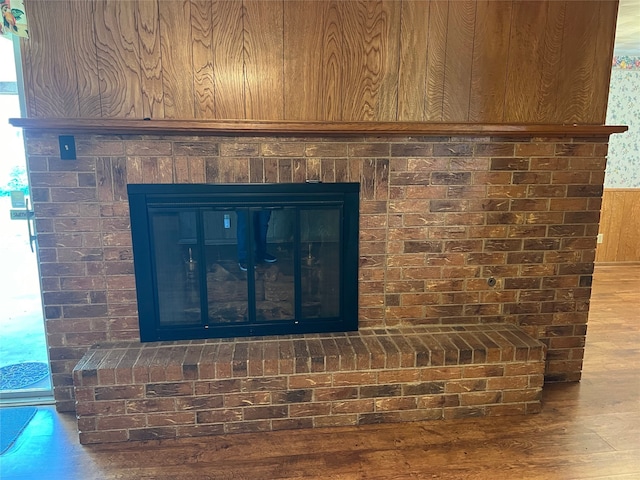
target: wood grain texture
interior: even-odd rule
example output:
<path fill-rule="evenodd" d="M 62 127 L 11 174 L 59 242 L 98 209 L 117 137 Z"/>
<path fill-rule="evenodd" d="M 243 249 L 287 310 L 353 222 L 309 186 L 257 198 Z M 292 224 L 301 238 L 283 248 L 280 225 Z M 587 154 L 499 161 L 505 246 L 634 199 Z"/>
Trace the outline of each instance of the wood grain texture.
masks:
<path fill-rule="evenodd" d="M 603 235 L 603 243 L 599 244 L 596 251 L 596 262 L 640 262 L 640 215 L 640 189 L 604 189 L 599 233 Z"/>
<path fill-rule="evenodd" d="M 444 90 L 443 95 L 443 113 L 442 120 L 446 122 L 457 122 L 468 121 L 473 59 L 474 38 L 476 23 L 476 0 L 458 0 L 450 2 L 447 29 L 447 37 Z"/>
<path fill-rule="evenodd" d="M 143 118 L 164 118 L 164 99 L 162 73 L 162 63 L 159 22 L 159 6 L 157 0 L 136 0 L 136 27 L 139 38 L 140 72 L 140 77 L 142 93 L 142 110 Z"/>
<path fill-rule="evenodd" d="M 344 39 L 343 48 L 345 64 L 343 83 L 344 102 L 342 119 L 361 120 L 394 121 L 397 117 L 397 77 L 400 7 L 402 3 L 391 1 L 379 0 L 377 1 L 351 1 L 342 3 L 342 14 L 344 21 Z"/>
<path fill-rule="evenodd" d="M 243 0 L 243 30 L 245 86 L 245 119 L 269 119 L 278 120 L 284 117 L 283 75 L 283 6 L 281 1 Z"/>
<path fill-rule="evenodd" d="M 143 118 L 143 113 L 141 93 L 139 54 L 139 43 L 135 28 L 135 2 L 114 2 L 107 0 L 97 0 L 95 4 L 95 26 L 98 69 L 102 107 L 102 115 L 106 117 Z"/>
<path fill-rule="evenodd" d="M 590 110 L 589 115 L 593 120 L 594 123 L 605 123 L 606 117 L 607 104 L 601 101 L 602 92 L 609 90 L 611 74 L 611 65 L 609 60 L 613 57 L 613 53 L 615 40 L 615 35 L 610 26 L 617 21 L 618 9 L 618 2 L 606 1 L 600 1 L 600 9 L 598 17 L 598 24 L 596 45 L 594 53 L 593 85 L 590 91 L 590 99 L 588 103 Z"/>
<path fill-rule="evenodd" d="M 342 81 L 344 73 L 344 63 L 343 44 L 344 36 L 343 32 L 344 26 L 341 14 L 340 4 L 339 0 L 328 0 L 324 12 L 322 52 L 323 68 L 321 79 L 321 97 L 311 100 L 319 104 L 322 114 L 322 119 L 333 121 L 342 119 L 342 111 L 344 100 Z"/>
<path fill-rule="evenodd" d="M 193 69 L 195 112 L 195 118 L 214 118 L 215 106 L 215 94 L 213 64 L 214 55 L 213 50 L 213 19 L 212 2 L 205 0 L 192 0 L 191 15 L 191 31 L 193 46 Z"/>
<path fill-rule="evenodd" d="M 427 60 L 427 73 L 426 96 L 424 115 L 423 120 L 433 122 L 443 122 L 444 85 L 445 81 L 446 48 L 447 31 L 449 8 L 449 2 L 442 0 L 431 0 L 428 31 Z"/>
<path fill-rule="evenodd" d="M 215 108 L 215 119 L 246 119 L 245 112 L 244 76 L 243 69 L 244 60 L 243 39 L 243 23 L 241 2 L 231 2 L 223 0 L 215 0 L 212 6 L 214 27 L 213 32 L 214 58 Z"/>
<path fill-rule="evenodd" d="M 554 116 L 550 120 L 557 123 L 571 123 L 578 122 L 589 109 L 589 104 L 592 98 L 591 91 L 593 84 L 595 53 L 598 27 L 599 3 L 588 0 L 582 1 L 566 1 L 565 21 L 563 28 L 563 40 L 559 64 L 556 74 L 558 79 L 565 79 L 556 83 L 556 96 Z M 575 52 L 584 52 L 576 56 Z"/>
<path fill-rule="evenodd" d="M 36 73 L 36 71 L 32 66 L 32 61 L 31 54 L 33 46 L 31 39 L 20 38 L 20 62 L 22 67 L 24 87 L 24 96 L 25 112 L 26 116 L 35 117 L 37 116 L 36 100 L 37 99 L 36 90 L 36 83 L 33 77 Z"/>
<path fill-rule="evenodd" d="M 193 76 L 193 60 L 190 22 L 191 24 L 191 5 L 189 0 L 159 1 L 159 16 L 163 75 L 162 76 L 163 85 L 165 118 L 178 118 L 191 119 L 195 117 Z"/>
<path fill-rule="evenodd" d="M 56 413 L 52 407 L 41 407 L 16 444 L 3 455 L 3 475 L 14 480 L 45 478 L 49 480 L 133 478 L 140 479 L 170 478 L 180 480 L 213 478 L 238 479 L 385 479 L 462 479 L 487 480 L 634 479 L 640 477 L 640 411 L 638 405 L 640 385 L 637 380 L 640 334 L 637 306 L 640 301 L 640 266 L 595 266 L 582 382 L 544 385 L 541 414 L 494 418 L 475 418 L 395 424 L 305 429 L 292 431 L 256 433 L 97 445 L 87 448 L 78 444 L 75 415 Z"/>
<path fill-rule="evenodd" d="M 349 0 L 213 0 L 98 0 L 49 2 L 34 0 L 31 7 L 32 41 L 23 42 L 26 101 L 30 117 L 139 118 L 388 121 L 557 123 L 563 121 L 598 124 L 604 122 L 617 0 L 558 1 L 554 0 Z M 71 33 L 52 22 L 63 4 L 75 26 Z"/>
<path fill-rule="evenodd" d="M 564 17 L 564 2 L 546 2 L 525 1 L 513 3 L 512 23 L 507 70 L 507 86 L 505 96 L 505 109 L 503 117 L 504 122 L 532 122 L 550 123 L 555 113 L 556 85 L 559 81 L 557 73 L 559 65 Z"/>
<path fill-rule="evenodd" d="M 60 118 L 52 119 L 10 118 L 9 124 L 35 132 L 116 134 L 197 135 L 220 135 L 230 133 L 278 134 L 305 135 L 346 134 L 358 135 L 366 134 L 456 136 L 480 136 L 531 137 L 545 136 L 566 137 L 601 137 L 628 131 L 628 126 L 525 124 L 434 123 L 420 122 L 365 122 L 281 121 L 209 120 L 156 120 L 152 121 L 117 119 L 74 119 Z"/>
<path fill-rule="evenodd" d="M 343 33 L 339 5 L 336 1 L 326 2 L 309 2 L 304 0 L 284 2 L 284 117 L 293 120 L 340 120 L 342 115 L 342 76 L 343 72 L 342 51 Z"/>
<path fill-rule="evenodd" d="M 504 98 L 506 83 L 507 62 L 510 36 L 512 26 L 511 21 L 512 1 L 480 0 L 477 4 L 476 23 L 473 50 L 471 87 L 470 92 L 468 121 L 476 122 L 483 118 L 493 118 L 502 119 L 504 115 Z"/>
<path fill-rule="evenodd" d="M 94 9 L 95 5 L 90 2 L 70 2 L 70 14 L 74 28 L 73 42 L 76 61 L 77 82 L 79 117 L 89 117 L 100 118 L 102 114 L 102 101 L 100 89 L 98 66 L 94 60 L 97 53 L 95 39 L 94 21 L 95 14 Z"/>
<path fill-rule="evenodd" d="M 27 112 L 29 116 L 50 117 L 70 117 L 79 115 L 78 90 L 76 78 L 76 61 L 73 41 L 67 30 L 59 27 L 65 19 L 54 20 L 70 9 L 70 2 L 66 0 L 54 3 L 44 0 L 36 0 L 29 3 L 30 40 L 21 44 L 25 47 L 24 54 L 30 61 L 23 64 L 31 70 L 24 77 L 30 84 L 25 93 L 33 95 L 33 99 L 27 99 L 27 104 L 32 111 Z M 67 23 L 72 20 L 67 18 Z"/>
<path fill-rule="evenodd" d="M 317 120 L 322 119 L 322 98 L 321 81 L 324 60 L 323 55 L 323 48 L 324 2 L 309 2 L 301 0 L 284 2 L 284 56 L 284 117 L 293 120 L 300 120 L 304 119 Z M 308 99 L 319 99 L 314 103 Z"/>
<path fill-rule="evenodd" d="M 417 120 L 424 120 L 424 107 L 426 99 L 427 60 L 428 29 L 423 27 L 429 24 L 429 2 L 411 0 L 402 2 L 400 33 L 400 62 L 398 72 L 398 121 Z"/>

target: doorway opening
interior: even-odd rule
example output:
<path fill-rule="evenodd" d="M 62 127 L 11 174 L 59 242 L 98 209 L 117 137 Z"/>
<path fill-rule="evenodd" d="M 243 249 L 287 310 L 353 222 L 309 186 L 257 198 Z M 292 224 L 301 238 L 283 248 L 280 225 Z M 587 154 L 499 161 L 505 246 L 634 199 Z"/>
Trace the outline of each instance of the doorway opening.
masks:
<path fill-rule="evenodd" d="M 24 146 L 21 130 L 10 125 L 7 119 L 22 116 L 23 93 L 19 62 L 19 41 L 0 37 L 0 61 L 4 67 L 0 70 L 0 141 L 3 146 L 2 162 L 0 162 L 0 227 L 3 239 L 0 257 L 3 273 L 0 277 L 0 303 L 2 310 L 0 317 L 0 403 L 5 404 L 24 403 L 29 404 L 52 403 L 52 388 L 41 296 L 39 271 L 30 222 L 30 203 Z"/>

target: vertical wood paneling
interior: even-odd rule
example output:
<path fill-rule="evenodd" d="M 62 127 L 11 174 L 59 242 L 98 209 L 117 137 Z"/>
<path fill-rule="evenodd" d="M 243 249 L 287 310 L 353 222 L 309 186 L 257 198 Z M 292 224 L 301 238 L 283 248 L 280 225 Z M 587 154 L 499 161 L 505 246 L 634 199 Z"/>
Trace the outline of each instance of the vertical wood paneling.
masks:
<path fill-rule="evenodd" d="M 95 14 L 95 23 L 98 71 L 100 82 L 100 89 L 102 101 L 102 115 L 106 117 L 120 117 L 143 118 L 140 77 L 139 56 L 138 50 L 139 43 L 135 27 L 135 4 L 131 2 L 115 2 L 107 0 L 97 0 Z"/>
<path fill-rule="evenodd" d="M 295 120 L 340 120 L 342 108 L 342 26 L 339 5 L 334 1 L 310 2 L 306 0 L 284 2 L 284 118 Z"/>
<path fill-rule="evenodd" d="M 136 0 L 136 25 L 139 38 L 140 70 L 140 77 L 142 93 L 142 102 L 143 118 L 164 118 L 164 99 L 162 75 L 162 59 L 160 42 L 159 19 L 159 6 L 157 0 Z"/>
<path fill-rule="evenodd" d="M 445 69 L 447 29 L 449 6 L 449 2 L 442 0 L 432 0 L 430 3 L 430 11 L 428 29 L 427 62 L 427 72 L 426 97 L 424 119 L 431 122 L 441 122 L 443 117 L 444 86 L 445 80 Z"/>
<path fill-rule="evenodd" d="M 213 70 L 213 20 L 212 3 L 208 0 L 192 0 L 191 13 L 191 19 L 193 50 L 193 69 L 195 113 L 195 118 L 213 118 L 215 109 L 215 96 Z"/>
<path fill-rule="evenodd" d="M 468 121 L 471 83 L 473 52 L 475 28 L 476 4 L 475 0 L 458 0 L 450 2 L 448 19 L 443 108 L 443 122 L 463 122 Z"/>
<path fill-rule="evenodd" d="M 20 60 L 22 65 L 24 88 L 24 100 L 26 111 L 25 113 L 27 117 L 38 117 L 37 113 L 35 88 L 36 84 L 33 78 L 36 72 L 32 66 L 30 51 L 32 43 L 28 39 L 20 38 L 20 51 L 22 52 Z"/>
<path fill-rule="evenodd" d="M 399 35 L 400 2 L 381 1 L 351 1 L 342 3 L 342 9 L 344 22 L 344 37 L 345 73 L 343 79 L 343 91 L 345 98 L 343 109 L 343 119 L 367 121 L 371 120 L 392 121 L 397 118 L 397 79 Z"/>
<path fill-rule="evenodd" d="M 284 112 L 285 118 L 293 120 L 322 120 L 321 102 L 312 99 L 322 99 L 321 82 L 323 67 L 323 36 L 325 2 L 309 2 L 304 0 L 284 2 Z"/>
<path fill-rule="evenodd" d="M 102 116 L 102 103 L 101 99 L 98 69 L 95 59 L 97 54 L 95 41 L 94 18 L 94 2 L 79 2 L 75 1 L 70 3 L 70 15 L 74 28 L 72 37 L 76 61 L 78 100 L 80 117 L 91 117 L 98 118 Z"/>
<path fill-rule="evenodd" d="M 400 32 L 400 62 L 398 74 L 398 121 L 424 120 L 424 108 L 426 97 L 427 55 L 428 29 L 424 27 L 429 24 L 429 2 L 417 0 L 404 0 L 402 4 Z"/>
<path fill-rule="evenodd" d="M 504 96 L 506 84 L 506 73 L 511 24 L 511 17 L 512 1 L 479 0 L 477 4 L 476 23 L 474 41 L 472 67 L 472 75 L 469 106 L 469 122 L 481 122 L 488 118 L 502 119 L 504 111 Z"/>
<path fill-rule="evenodd" d="M 284 118 L 283 77 L 283 6 L 281 1 L 244 0 L 244 45 L 245 53 L 244 57 L 245 79 L 245 111 L 247 119 L 280 119 Z"/>
<path fill-rule="evenodd" d="M 552 123 L 555 112 L 555 105 L 558 94 L 558 84 L 565 82 L 573 82 L 572 78 L 559 78 L 558 73 L 561 57 L 561 53 L 564 48 L 562 41 L 564 29 L 564 21 L 566 13 L 565 2 L 559 1 L 548 1 L 547 6 L 547 21 L 544 33 L 543 48 L 539 61 L 540 65 L 540 78 L 539 91 L 530 93 L 535 95 L 537 99 L 535 110 L 530 116 L 534 120 L 526 120 L 530 122 Z M 581 53 L 577 52 L 573 53 L 577 55 Z"/>
<path fill-rule="evenodd" d="M 605 115 L 617 1 L 501 0 L 314 0 L 171 0 L 87 0 L 82 2 L 33 0 L 29 3 L 32 39 L 23 42 L 28 114 L 33 117 L 118 117 L 323 120 L 524 122 L 533 123 L 602 123 Z M 71 30 L 62 28 L 53 20 L 63 5 L 75 27 Z"/>
<path fill-rule="evenodd" d="M 599 2 L 585 1 L 567 1 L 564 27 L 563 32 L 563 43 L 557 77 L 565 80 L 557 84 L 557 98 L 555 104 L 556 109 L 552 121 L 559 123 L 570 123 L 579 122 L 585 112 L 589 111 L 590 92 L 593 85 L 594 64 L 595 50 L 598 26 Z M 582 52 L 578 56 L 576 52 Z"/>
<path fill-rule="evenodd" d="M 613 56 L 615 33 L 611 26 L 616 24 L 618 9 L 618 3 L 612 1 L 600 0 L 600 6 L 596 45 L 594 56 L 593 81 L 590 93 L 591 97 L 588 103 L 590 110 L 587 117 L 591 118 L 593 123 L 604 124 L 606 119 L 606 114 L 611 73 L 611 60 Z"/>
<path fill-rule="evenodd" d="M 163 83 L 165 118 L 191 119 L 195 117 L 193 75 L 193 62 L 191 32 L 191 6 L 189 0 L 159 1 L 159 16 L 163 74 L 162 78 Z"/>
<path fill-rule="evenodd" d="M 32 83 L 28 91 L 36 98 L 28 103 L 38 117 L 73 117 L 79 115 L 78 93 L 76 77 L 76 60 L 74 52 L 74 42 L 66 29 L 60 28 L 59 22 L 51 21 L 59 16 L 61 11 L 67 12 L 70 6 L 68 1 L 51 2 L 44 0 L 34 0 L 29 3 L 30 40 L 21 44 L 26 47 L 24 54 L 30 57 L 29 67 L 33 70 L 24 77 Z"/>
<path fill-rule="evenodd" d="M 513 5 L 509 53 L 508 57 L 507 86 L 505 96 L 504 122 L 513 122 L 549 123 L 554 114 L 554 107 L 558 65 L 560 58 L 564 12 L 564 2 L 554 1 L 547 2 L 527 1 L 516 1 Z"/>
<path fill-rule="evenodd" d="M 599 232 L 603 235 L 603 243 L 598 244 L 596 252 L 596 262 L 636 262 L 640 261 L 640 221 L 640 189 L 604 189 Z"/>
<path fill-rule="evenodd" d="M 214 56 L 215 110 L 215 119 L 245 119 L 244 95 L 243 58 L 243 37 L 242 2 L 219 0 L 213 2 L 212 8 L 214 25 L 213 34 Z"/>
<path fill-rule="evenodd" d="M 332 120 L 341 120 L 344 102 L 344 95 L 342 90 L 344 71 L 344 55 L 343 51 L 344 31 L 344 25 L 339 0 L 327 0 L 323 26 L 323 69 L 321 79 L 321 88 L 322 94 L 320 98 L 314 100 L 320 104 L 323 119 Z"/>

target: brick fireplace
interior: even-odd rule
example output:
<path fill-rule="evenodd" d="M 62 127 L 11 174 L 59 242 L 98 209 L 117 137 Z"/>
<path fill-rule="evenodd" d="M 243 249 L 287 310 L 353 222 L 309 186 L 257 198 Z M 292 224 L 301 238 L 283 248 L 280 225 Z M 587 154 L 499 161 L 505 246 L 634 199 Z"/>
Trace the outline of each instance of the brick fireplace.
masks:
<path fill-rule="evenodd" d="M 184 435 L 389 421 L 532 412 L 538 410 L 543 375 L 548 382 L 580 380 L 609 130 L 599 126 L 574 133 L 569 126 L 519 133 L 506 128 L 497 133 L 402 134 L 364 133 L 344 135 L 274 134 L 129 134 L 107 131 L 76 134 L 77 160 L 59 160 L 57 133 L 35 128 L 26 130 L 28 160 L 36 220 L 48 343 L 58 410 L 77 410 L 84 443 L 180 436 L 180 423 Z M 180 344 L 156 345 L 153 354 L 139 339 L 127 192 L 129 183 L 301 183 L 307 181 L 360 183 L 359 333 L 332 353 L 322 337 L 304 338 L 299 346 L 309 359 L 301 361 L 294 344 L 292 356 L 271 352 L 259 338 L 244 342 L 236 356 L 232 339 L 192 347 Z M 204 363 L 202 353 L 216 348 L 216 360 Z M 251 372 L 251 358 L 259 358 L 260 368 Z M 261 411 L 238 412 L 248 404 Z M 313 371 L 314 359 L 321 359 L 322 366 Z"/>

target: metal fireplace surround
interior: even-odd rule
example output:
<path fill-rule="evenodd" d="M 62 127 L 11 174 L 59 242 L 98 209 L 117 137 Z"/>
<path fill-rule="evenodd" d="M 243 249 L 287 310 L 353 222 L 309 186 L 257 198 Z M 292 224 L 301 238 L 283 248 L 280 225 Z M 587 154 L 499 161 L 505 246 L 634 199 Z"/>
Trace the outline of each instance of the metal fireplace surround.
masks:
<path fill-rule="evenodd" d="M 359 183 L 305 183 L 298 184 L 129 184 L 128 189 L 141 342 L 153 341 L 353 331 L 358 329 L 358 251 Z"/>

